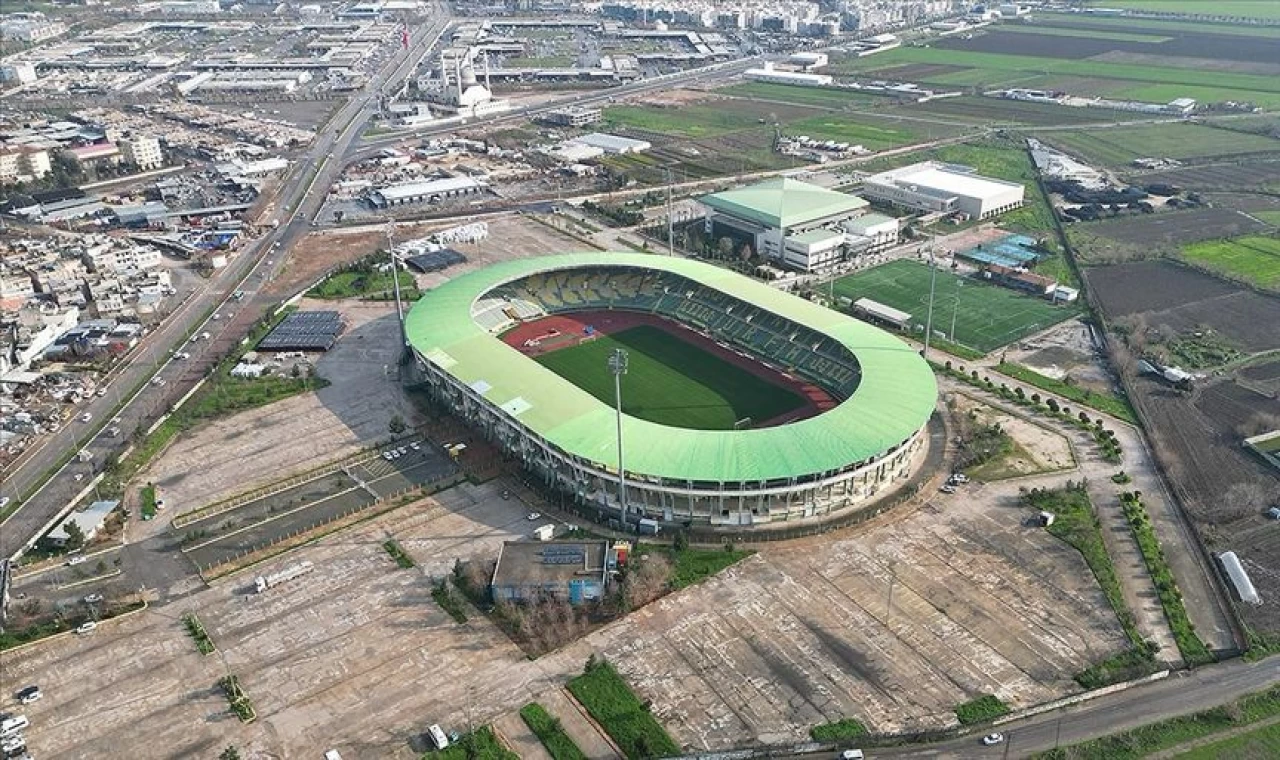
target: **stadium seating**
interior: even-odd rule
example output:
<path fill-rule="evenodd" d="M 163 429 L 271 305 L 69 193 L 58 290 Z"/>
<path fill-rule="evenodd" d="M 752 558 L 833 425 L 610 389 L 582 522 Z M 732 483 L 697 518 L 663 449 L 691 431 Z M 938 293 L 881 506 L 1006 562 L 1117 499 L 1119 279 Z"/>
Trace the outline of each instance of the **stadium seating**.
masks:
<path fill-rule="evenodd" d="M 714 339 L 738 347 L 773 365 L 789 368 L 842 399 L 854 392 L 860 377 L 856 359 L 836 341 L 820 333 L 717 290 L 703 286 L 672 273 L 602 268 L 537 274 L 490 292 L 472 311 L 478 323 L 494 332 L 511 323 L 511 313 L 523 320 L 541 315 L 580 310 L 617 308 L 653 313 L 671 318 L 698 329 Z"/>

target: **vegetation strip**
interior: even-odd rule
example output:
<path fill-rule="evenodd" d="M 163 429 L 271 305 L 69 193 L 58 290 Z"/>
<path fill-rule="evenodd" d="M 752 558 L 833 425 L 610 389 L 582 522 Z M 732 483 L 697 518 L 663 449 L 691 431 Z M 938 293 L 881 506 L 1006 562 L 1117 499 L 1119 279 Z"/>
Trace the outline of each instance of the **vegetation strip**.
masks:
<path fill-rule="evenodd" d="M 468 622 L 461 595 L 455 594 L 447 579 L 442 579 L 434 585 L 431 593 L 432 597 L 443 610 L 453 618 L 455 622 L 462 623 Z"/>
<path fill-rule="evenodd" d="M 1012 378 L 1076 402 L 1135 425 L 1139 424 L 1133 409 L 1125 398 L 1111 394 L 1104 394 L 1069 384 L 1061 380 L 1049 377 L 1022 366 L 1002 361 L 996 368 L 997 371 Z"/>
<path fill-rule="evenodd" d="M 414 567 L 416 563 L 403 549 L 394 539 L 389 539 L 381 545 L 387 553 L 397 564 L 401 569 L 409 569 Z"/>
<path fill-rule="evenodd" d="M 195 641 L 198 651 L 205 656 L 212 653 L 217 649 L 198 618 L 194 613 L 187 613 L 182 619 L 189 633 Z"/>
<path fill-rule="evenodd" d="M 426 753 L 422 756 L 423 760 L 519 760 L 519 756 L 503 747 L 490 726 L 482 726 L 457 740 L 445 749 Z"/>
<path fill-rule="evenodd" d="M 866 727 L 858 720 L 849 718 L 816 726 L 810 730 L 811 739 L 821 742 L 838 742 L 850 740 L 865 736 L 869 733 Z"/>
<path fill-rule="evenodd" d="M 1121 507 L 1132 529 L 1156 589 L 1167 619 L 1182 656 L 1189 667 L 1215 662 L 1216 658 L 1197 635 L 1187 615 L 1181 593 L 1156 536 L 1148 515 L 1141 502 L 1141 491 L 1120 493 Z"/>
<path fill-rule="evenodd" d="M 568 682 L 568 689 L 614 741 L 629 760 L 643 760 L 647 758 L 672 756 L 680 754 L 680 748 L 649 712 L 647 703 L 640 700 L 616 671 L 611 664 L 593 655 L 588 661 L 583 674 Z"/>
<path fill-rule="evenodd" d="M 960 723 L 966 726 L 989 722 L 1010 712 L 1010 708 L 995 695 L 986 695 L 959 705 L 955 709 L 955 713 Z"/>
<path fill-rule="evenodd" d="M 1269 690 L 1245 696 L 1230 703 L 1187 715 L 1156 722 L 1131 730 L 1070 746 L 1053 749 L 1033 756 L 1044 760 L 1135 760 L 1197 739 L 1280 715 L 1280 686 Z M 1248 755 L 1219 754 L 1214 757 L 1235 757 Z"/>
<path fill-rule="evenodd" d="M 144 519 L 150 519 L 154 518 L 157 512 L 157 508 L 156 487 L 149 483 L 140 490 L 140 508 L 141 514 Z"/>
<path fill-rule="evenodd" d="M 1143 639 L 1136 626 L 1134 617 L 1125 602 L 1121 585 L 1112 560 L 1105 546 L 1100 523 L 1083 483 L 1068 482 L 1064 489 L 1033 489 L 1023 494 L 1024 502 L 1031 508 L 1053 514 L 1056 519 L 1045 529 L 1052 535 L 1079 551 L 1099 584 L 1132 647 L 1077 674 L 1074 679 L 1085 689 L 1093 689 L 1142 676 L 1152 671 L 1157 647 L 1154 643 Z"/>
<path fill-rule="evenodd" d="M 249 723 L 256 719 L 256 713 L 249 698 L 242 689 L 236 675 L 230 674 L 220 679 L 218 683 L 227 698 L 232 710 L 242 722 Z"/>
<path fill-rule="evenodd" d="M 581 750 L 564 731 L 559 719 L 551 715 L 539 703 L 533 702 L 522 707 L 519 713 L 524 722 L 538 738 L 554 760 L 587 760 L 587 756 Z"/>

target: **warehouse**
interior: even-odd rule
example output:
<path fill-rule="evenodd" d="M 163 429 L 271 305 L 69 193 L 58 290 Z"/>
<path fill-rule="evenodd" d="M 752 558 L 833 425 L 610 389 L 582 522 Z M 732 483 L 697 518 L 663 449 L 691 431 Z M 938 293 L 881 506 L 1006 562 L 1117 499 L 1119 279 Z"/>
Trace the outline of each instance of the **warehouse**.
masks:
<path fill-rule="evenodd" d="M 592 133 L 569 141 L 574 144 L 598 148 L 609 154 L 618 154 L 639 153 L 651 149 L 652 145 L 646 141 L 632 139 L 604 133 Z"/>
<path fill-rule="evenodd" d="M 733 241 L 735 250 L 745 245 L 765 259 L 803 271 L 823 270 L 846 259 L 856 236 L 846 231 L 843 224 L 862 215 L 868 204 L 866 200 L 788 178 L 781 178 L 705 196 L 699 200 L 710 209 L 705 222 L 705 234 L 715 242 L 728 237 Z"/>
<path fill-rule="evenodd" d="M 451 177 L 447 178 L 402 183 L 374 190 L 368 197 L 371 203 L 377 208 L 425 202 L 437 202 L 444 199 L 483 192 L 487 186 L 484 182 L 470 177 Z"/>
<path fill-rule="evenodd" d="M 912 165 L 870 176 L 865 180 L 863 191 L 868 197 L 885 203 L 921 211 L 946 214 L 959 213 L 974 219 L 985 219 L 1019 207 L 1023 202 L 1025 188 L 1021 184 L 976 175 L 969 167 L 930 161 Z"/>
<path fill-rule="evenodd" d="M 774 69 L 771 62 L 766 62 L 763 68 L 752 68 L 744 72 L 744 77 L 750 80 L 777 84 L 801 86 L 815 86 L 820 87 L 833 85 L 834 80 L 832 76 Z"/>

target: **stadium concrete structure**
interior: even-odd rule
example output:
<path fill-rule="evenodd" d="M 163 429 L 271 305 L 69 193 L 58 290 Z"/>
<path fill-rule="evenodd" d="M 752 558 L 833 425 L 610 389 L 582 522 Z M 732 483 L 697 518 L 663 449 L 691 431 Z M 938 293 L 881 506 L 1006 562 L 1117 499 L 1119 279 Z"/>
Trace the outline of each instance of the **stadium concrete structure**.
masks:
<path fill-rule="evenodd" d="M 866 214 L 868 202 L 864 199 L 789 178 L 780 178 L 705 196 L 698 200 L 710 209 L 705 221 L 705 232 L 715 241 L 727 236 L 740 245 L 749 245 L 755 253 L 772 262 L 806 272 L 824 269 L 845 260 L 852 254 L 864 252 L 882 243 L 883 227 L 865 235 L 855 231 L 850 222 Z M 896 242 L 897 228 L 895 223 L 892 227 L 892 238 Z"/>
<path fill-rule="evenodd" d="M 834 408 L 810 418 L 780 426 L 732 430 L 699 430 L 660 425 L 628 415 L 622 417 L 628 522 L 644 518 L 670 522 L 734 526 L 807 518 L 855 506 L 908 476 L 936 403 L 937 385 L 929 367 L 914 350 L 885 331 L 724 269 L 692 260 L 631 253 L 602 253 L 518 259 L 468 273 L 425 294 L 406 316 L 406 337 L 432 395 L 545 482 L 614 520 L 620 517 L 615 409 L 500 340 L 509 327 L 548 315 L 607 309 L 657 314 L 697 330 L 736 351 L 820 386 L 840 401 Z"/>
<path fill-rule="evenodd" d="M 1025 189 L 1022 184 L 982 176 L 965 166 L 929 161 L 895 169 L 866 177 L 861 192 L 869 198 L 910 209 L 943 214 L 962 213 L 974 219 L 984 219 L 1018 208 L 1023 204 Z"/>

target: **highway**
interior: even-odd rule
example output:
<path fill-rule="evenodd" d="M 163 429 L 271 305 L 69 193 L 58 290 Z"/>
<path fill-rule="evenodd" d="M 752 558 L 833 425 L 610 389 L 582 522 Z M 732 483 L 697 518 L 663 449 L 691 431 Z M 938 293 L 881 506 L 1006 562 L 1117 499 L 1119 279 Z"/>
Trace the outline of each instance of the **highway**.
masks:
<path fill-rule="evenodd" d="M 183 396 L 275 304 L 275 297 L 260 296 L 257 290 L 283 266 L 289 246 L 307 231 L 329 188 L 345 163 L 336 158 L 348 153 L 378 105 L 379 92 L 412 74 L 419 59 L 434 46 L 450 20 L 439 5 L 432 19 L 412 32 L 409 49 L 394 56 L 371 79 L 360 96 L 352 98 L 318 133 L 312 147 L 295 161 L 275 200 L 281 225 L 242 250 L 226 268 L 216 273 L 204 287 L 190 294 L 158 328 L 144 338 L 104 385 L 105 393 L 77 409 L 76 416 L 5 475 L 1 495 L 14 499 L 31 491 L 65 454 L 86 448 L 93 456 L 89 462 L 68 462 L 0 524 L 0 556 L 14 558 L 27 548 L 92 477 L 109 455 L 120 454 L 139 425 L 147 425 Z M 189 335 L 205 335 L 210 337 L 189 342 L 180 351 L 191 355 L 187 360 L 172 357 Z M 120 429 L 117 438 L 104 434 L 112 426 Z M 241 302 L 232 297 L 239 289 L 246 293 Z M 79 422 L 85 412 L 91 416 L 90 422 Z"/>

